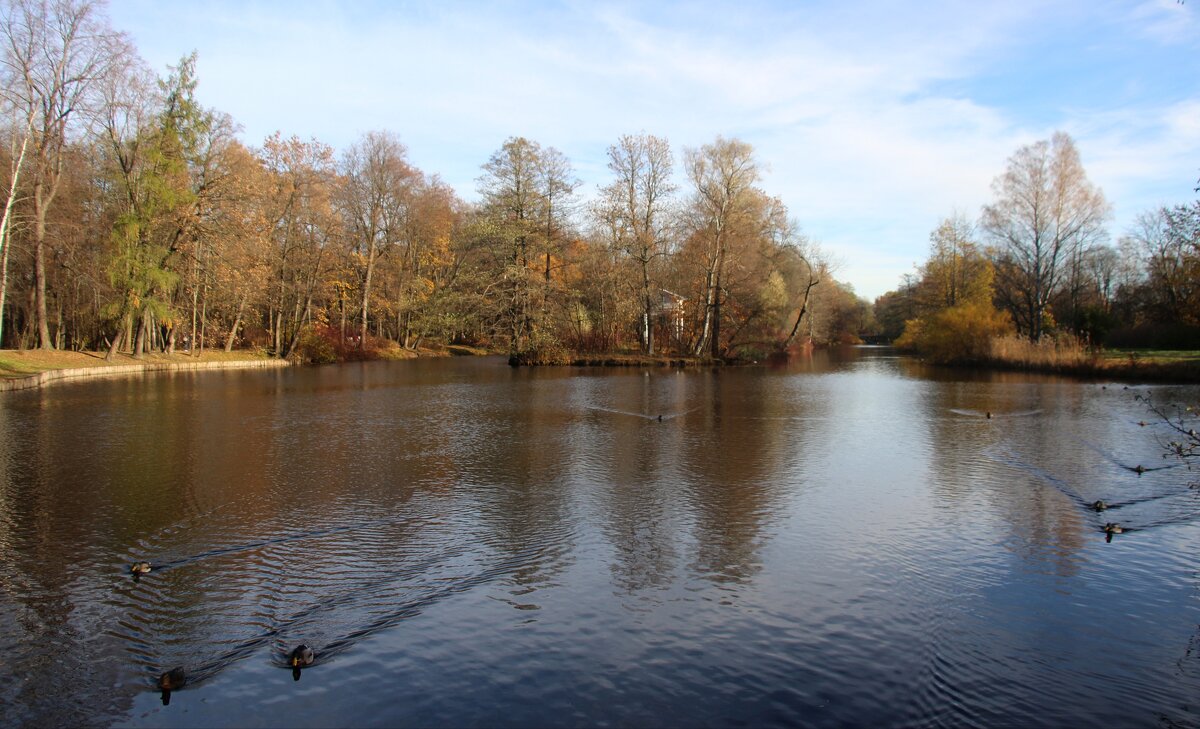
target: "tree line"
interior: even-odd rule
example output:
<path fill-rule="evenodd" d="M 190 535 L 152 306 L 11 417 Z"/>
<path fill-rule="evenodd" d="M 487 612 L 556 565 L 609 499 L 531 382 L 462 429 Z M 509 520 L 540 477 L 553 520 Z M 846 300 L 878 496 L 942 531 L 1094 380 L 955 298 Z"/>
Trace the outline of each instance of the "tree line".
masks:
<path fill-rule="evenodd" d="M 86 0 L 4 0 L 1 34 L 2 51 L 4 210 L 0 226 L 0 347 L 103 349 L 110 354 L 258 346 L 276 356 L 327 359 L 458 341 L 553 360 L 567 352 L 622 349 L 716 357 L 753 356 L 810 342 L 853 338 L 870 312 L 869 304 L 832 278 L 830 266 L 780 201 L 760 188 L 761 166 L 750 144 L 722 137 L 678 155 L 662 137 L 644 133 L 624 135 L 608 149 L 609 182 L 588 195 L 562 152 L 522 137 L 508 138 L 481 166 L 478 202 L 465 202 L 438 176 L 414 167 L 396 133 L 369 131 L 340 153 L 324 142 L 276 133 L 254 148 L 239 142 L 235 120 L 196 101 L 197 56 L 187 56 L 161 76 L 150 71 L 126 36 L 110 27 L 100 4 Z"/>
<path fill-rule="evenodd" d="M 1050 138 L 1018 148 L 993 184 L 994 198 L 974 221 L 959 213 L 945 218 L 931 234 L 930 258 L 914 273 L 905 277 L 900 287 L 875 301 L 876 326 L 885 337 L 945 360 L 986 361 L 992 339 L 1015 334 L 1030 343 L 1071 344 L 1078 347 L 1113 346 L 1200 349 L 1200 200 L 1187 205 L 1164 206 L 1142 213 L 1114 246 L 1109 241 L 1106 226 L 1111 209 L 1102 191 L 1089 181 L 1072 138 L 1061 131 Z"/>

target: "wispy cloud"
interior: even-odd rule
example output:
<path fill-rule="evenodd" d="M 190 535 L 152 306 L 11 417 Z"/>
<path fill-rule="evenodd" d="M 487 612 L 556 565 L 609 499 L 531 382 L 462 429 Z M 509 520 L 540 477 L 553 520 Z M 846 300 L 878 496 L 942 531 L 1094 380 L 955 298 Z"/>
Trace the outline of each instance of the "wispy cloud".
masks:
<path fill-rule="evenodd" d="M 676 149 L 703 144 L 719 133 L 752 142 L 769 168 L 764 186 L 783 198 L 806 230 L 846 262 L 839 274 L 870 296 L 895 286 L 901 274 L 925 255 L 929 230 L 954 209 L 975 212 L 990 196 L 990 182 L 1016 147 L 1062 128 L 1076 136 L 1090 174 L 1130 217 L 1176 183 L 1182 196 L 1196 173 L 1200 94 L 1193 80 L 1199 68 L 1193 9 L 1159 1 L 1136 6 L 1077 3 L 804 3 L 751 2 L 732 14 L 726 3 L 638 4 L 544 3 L 207 3 L 202 6 L 120 0 L 112 8 L 116 24 L 129 29 L 149 60 L 159 66 L 196 47 L 200 54 L 201 97 L 241 121 L 250 144 L 277 129 L 344 146 L 367 129 L 392 128 L 408 143 L 415 164 L 444 178 L 471 199 L 480 166 L 507 136 L 520 134 L 559 148 L 573 160 L 588 192 L 605 179 L 604 149 L 623 133 L 643 130 L 667 137 Z M 1175 85 L 1154 74 L 1180 74 Z"/>

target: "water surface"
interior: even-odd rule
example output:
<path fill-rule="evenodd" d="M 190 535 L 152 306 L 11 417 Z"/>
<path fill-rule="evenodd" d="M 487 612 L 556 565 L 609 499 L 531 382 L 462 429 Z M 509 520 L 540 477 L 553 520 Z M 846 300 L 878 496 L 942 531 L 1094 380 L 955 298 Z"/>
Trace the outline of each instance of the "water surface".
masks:
<path fill-rule="evenodd" d="M 493 358 L 383 363 L 269 371 L 184 373 L 61 385 L 0 397 L 0 722 L 9 725 L 573 726 L 577 725 L 1200 726 L 1200 491 L 1187 468 L 1131 469 L 1174 465 L 1160 455 L 1167 435 L 1134 394 L 1165 402 L 1200 402 L 1198 388 L 1135 387 L 1019 375 L 933 371 L 882 348 L 865 348 L 785 365 L 716 370 L 511 369 Z M 154 680 L 172 666 L 185 666 L 190 682 L 163 704 Z M 299 642 L 313 646 L 318 661 L 294 681 L 284 655 Z M 156 569 L 135 582 L 127 567 L 143 558 Z M 1102 527 L 1111 520 L 1128 529 L 1107 543 Z M 1088 506 L 1099 498 L 1114 508 L 1098 514 Z"/>

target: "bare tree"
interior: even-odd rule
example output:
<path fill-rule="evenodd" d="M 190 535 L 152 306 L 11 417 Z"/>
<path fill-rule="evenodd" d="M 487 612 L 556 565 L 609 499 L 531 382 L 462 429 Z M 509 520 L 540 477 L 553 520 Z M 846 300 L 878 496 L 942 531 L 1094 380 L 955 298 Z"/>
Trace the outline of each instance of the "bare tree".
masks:
<path fill-rule="evenodd" d="M 28 161 L 31 192 L 35 299 L 35 314 L 40 348 L 54 348 L 48 325 L 46 298 L 46 217 L 60 189 L 70 126 L 80 116 L 86 117 L 96 106 L 95 87 L 107 74 L 114 61 L 133 53 L 124 36 L 110 29 L 98 3 L 87 0 L 9 0 L 4 3 L 0 31 L 5 71 L 12 81 L 9 92 L 32 121 L 29 127 L 32 147 Z"/>
<path fill-rule="evenodd" d="M 615 176 L 614 181 L 602 189 L 598 213 L 607 223 L 604 227 L 611 232 L 614 245 L 632 259 L 640 274 L 639 301 L 641 308 L 640 334 L 645 354 L 654 354 L 654 311 L 658 295 L 651 287 L 654 262 L 668 253 L 671 196 L 675 189 L 670 180 L 672 169 L 672 156 L 668 140 L 650 135 L 623 135 L 619 141 L 608 149 L 608 166 Z"/>
<path fill-rule="evenodd" d="M 982 228 L 998 246 L 998 294 L 1011 311 L 1019 329 L 1036 341 L 1043 335 L 1044 318 L 1049 302 L 1060 286 L 1072 259 L 1083 249 L 1105 237 L 1104 227 L 1110 208 L 1102 192 L 1088 180 L 1072 138 L 1063 132 L 1056 132 L 1049 141 L 1041 141 L 1020 148 L 1009 160 L 1007 171 L 993 182 L 996 201 L 983 209 Z"/>
<path fill-rule="evenodd" d="M 391 132 L 369 132 L 346 152 L 343 159 L 344 184 L 340 203 L 352 238 L 352 245 L 362 262 L 361 312 L 359 347 L 365 349 L 367 336 L 373 276 L 377 260 L 396 244 L 405 227 L 405 220 L 413 193 L 412 188 L 420 182 L 420 174 L 406 162 L 407 150 Z"/>
<path fill-rule="evenodd" d="M 705 240 L 705 308 L 702 332 L 696 343 L 695 352 L 698 356 L 709 346 L 713 357 L 720 357 L 720 329 L 722 294 L 722 280 L 731 238 L 738 226 L 746 221 L 749 207 L 754 201 L 753 190 L 760 174 L 750 145 L 737 139 L 727 140 L 719 136 L 713 143 L 700 148 L 685 150 L 685 170 L 694 188 L 693 210 L 695 231 Z"/>

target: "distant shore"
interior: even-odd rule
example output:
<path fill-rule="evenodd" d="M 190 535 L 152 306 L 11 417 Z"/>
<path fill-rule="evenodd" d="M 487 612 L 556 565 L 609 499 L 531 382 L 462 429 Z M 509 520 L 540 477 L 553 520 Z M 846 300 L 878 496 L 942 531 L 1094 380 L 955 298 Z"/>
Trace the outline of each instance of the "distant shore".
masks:
<path fill-rule="evenodd" d="M 1012 371 L 1066 376 L 1083 379 L 1098 380 L 1104 379 L 1131 382 L 1154 382 L 1187 384 L 1200 383 L 1200 351 L 1144 350 L 1110 350 L 1090 353 L 1077 352 L 1060 355 L 1022 352 L 990 357 L 981 361 L 963 362 L 930 362 L 943 366 L 976 370 Z M 921 353 L 909 351 L 912 356 L 921 357 Z"/>
<path fill-rule="evenodd" d="M 721 360 L 673 355 L 650 355 L 631 353 L 599 353 L 583 354 L 564 352 L 562 358 L 551 361 L 545 361 L 521 355 L 510 355 L 508 363 L 512 366 L 584 366 L 607 367 L 672 367 L 677 368 L 707 366 L 722 366 L 729 363 Z"/>

